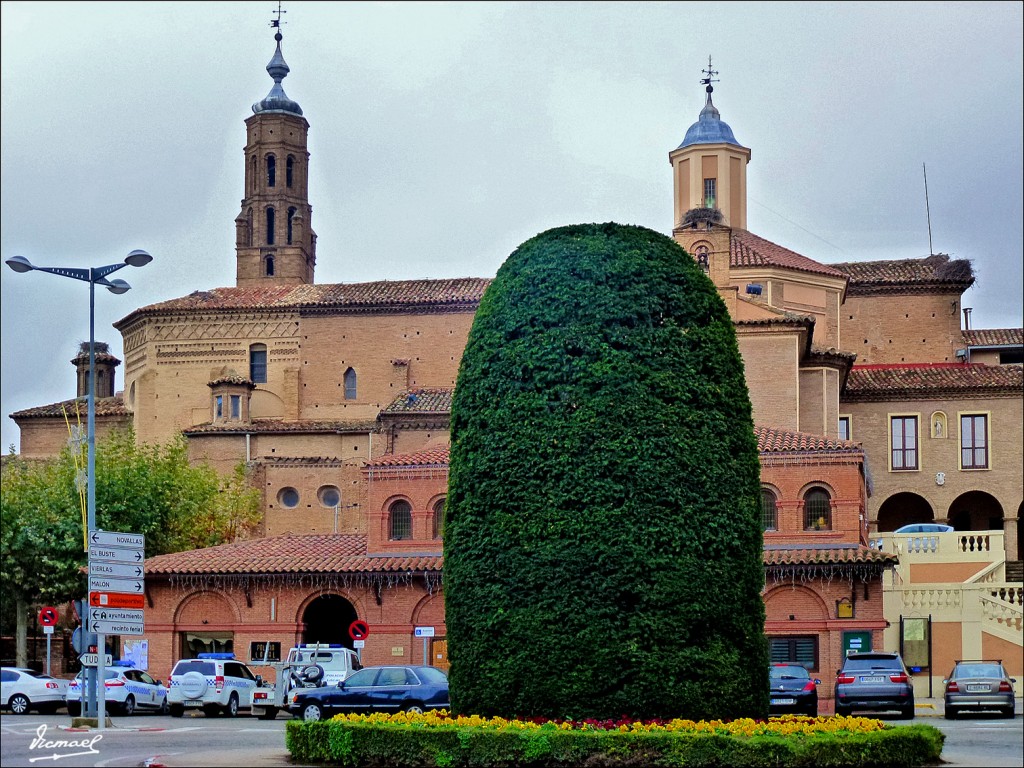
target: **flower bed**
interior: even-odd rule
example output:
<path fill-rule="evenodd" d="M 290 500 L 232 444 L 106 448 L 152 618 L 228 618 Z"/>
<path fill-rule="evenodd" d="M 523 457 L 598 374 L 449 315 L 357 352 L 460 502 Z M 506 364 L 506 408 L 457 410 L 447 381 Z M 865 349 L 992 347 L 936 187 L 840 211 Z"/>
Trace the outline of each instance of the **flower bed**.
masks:
<path fill-rule="evenodd" d="M 515 766 L 589 766 L 826 766 L 918 766 L 938 763 L 944 737 L 940 731 L 927 725 L 891 726 L 872 718 L 787 716 L 765 720 L 739 719 L 731 721 L 541 721 L 465 716 L 453 717 L 444 711 L 419 714 L 340 715 L 331 720 L 316 722 L 290 721 L 286 727 L 286 744 L 294 760 L 348 766 L 496 767 Z"/>

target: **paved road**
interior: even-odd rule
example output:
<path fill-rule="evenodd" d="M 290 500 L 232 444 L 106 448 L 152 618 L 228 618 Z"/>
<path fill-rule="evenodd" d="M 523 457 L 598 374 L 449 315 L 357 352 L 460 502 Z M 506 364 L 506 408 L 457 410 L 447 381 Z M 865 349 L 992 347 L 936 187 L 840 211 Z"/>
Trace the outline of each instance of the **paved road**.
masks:
<path fill-rule="evenodd" d="M 41 766 L 119 768 L 127 766 L 192 766 L 212 768 L 216 766 L 246 766 L 252 768 L 291 766 L 284 745 L 285 716 L 280 714 L 275 721 L 262 721 L 243 716 L 236 719 L 196 717 L 174 718 L 152 715 L 113 718 L 114 727 L 100 731 L 67 731 L 70 719 L 66 714 L 16 716 L 4 713 L 0 718 L 0 766 Z M 940 700 L 939 704 L 919 707 L 917 717 L 913 722 L 884 717 L 890 724 L 898 726 L 912 722 L 928 724 L 941 729 L 947 737 L 942 757 L 946 766 L 989 766 L 993 768 L 1020 767 L 1024 764 L 1024 719 L 1019 715 L 1013 720 L 984 715 L 950 721 L 943 719 Z M 79 742 L 76 746 L 38 744 L 41 728 L 45 743 L 59 740 Z"/>

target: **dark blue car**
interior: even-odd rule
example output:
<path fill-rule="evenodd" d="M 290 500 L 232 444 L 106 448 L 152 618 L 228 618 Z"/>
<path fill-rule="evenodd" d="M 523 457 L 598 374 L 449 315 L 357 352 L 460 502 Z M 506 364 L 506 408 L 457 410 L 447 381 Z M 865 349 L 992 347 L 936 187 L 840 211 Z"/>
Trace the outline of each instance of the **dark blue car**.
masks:
<path fill-rule="evenodd" d="M 293 716 L 312 721 L 320 720 L 341 713 L 355 712 L 362 713 L 406 711 L 420 713 L 434 709 L 450 709 L 448 680 L 445 674 L 437 668 L 422 666 L 379 666 L 362 668 L 337 685 L 315 688 L 296 689 L 290 696 L 289 709 Z"/>

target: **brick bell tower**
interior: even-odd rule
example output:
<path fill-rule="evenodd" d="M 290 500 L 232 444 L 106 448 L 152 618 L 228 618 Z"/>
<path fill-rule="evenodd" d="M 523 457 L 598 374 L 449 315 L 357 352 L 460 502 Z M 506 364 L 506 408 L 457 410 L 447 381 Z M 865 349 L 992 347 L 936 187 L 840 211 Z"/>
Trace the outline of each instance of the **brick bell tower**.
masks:
<path fill-rule="evenodd" d="M 275 82 L 268 95 L 252 107 L 253 115 L 246 120 L 247 138 L 245 149 L 245 195 L 236 222 L 236 286 L 241 287 L 312 284 L 314 280 L 316 236 L 311 226 L 312 209 L 308 201 L 308 164 L 307 137 L 309 126 L 298 103 L 288 98 L 280 84 L 290 71 L 282 55 L 279 19 L 270 23 L 279 30 L 275 33 L 276 51 L 266 69 Z"/>

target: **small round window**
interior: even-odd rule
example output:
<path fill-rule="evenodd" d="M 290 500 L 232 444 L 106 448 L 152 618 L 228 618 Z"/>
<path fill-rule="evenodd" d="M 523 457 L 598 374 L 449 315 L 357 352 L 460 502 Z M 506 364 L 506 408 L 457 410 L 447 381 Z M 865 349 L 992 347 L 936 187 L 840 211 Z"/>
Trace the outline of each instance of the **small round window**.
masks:
<path fill-rule="evenodd" d="M 327 485 L 320 488 L 318 492 L 318 498 L 321 505 L 325 507 L 335 507 L 339 505 L 341 500 L 340 490 L 336 487 Z"/>
<path fill-rule="evenodd" d="M 287 487 L 280 490 L 278 494 L 278 501 L 282 507 L 293 508 L 299 505 L 299 493 L 295 488 Z"/>

